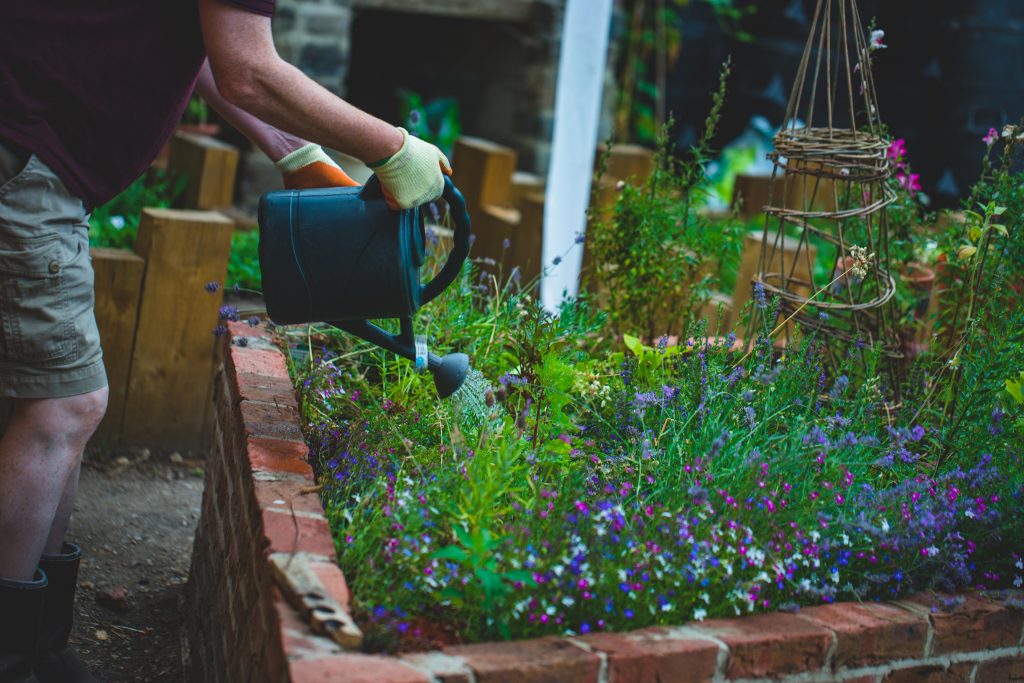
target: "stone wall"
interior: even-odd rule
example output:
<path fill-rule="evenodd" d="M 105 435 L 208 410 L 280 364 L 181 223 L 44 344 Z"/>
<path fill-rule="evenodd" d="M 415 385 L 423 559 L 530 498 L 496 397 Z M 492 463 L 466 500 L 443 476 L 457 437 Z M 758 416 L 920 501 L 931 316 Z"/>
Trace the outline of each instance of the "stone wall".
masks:
<path fill-rule="evenodd" d="M 312 632 L 306 621 L 284 600 L 271 568 L 274 558 L 289 557 L 308 564 L 317 576 L 318 599 L 328 598 L 346 611 L 350 599 L 344 578 L 333 561 L 334 545 L 320 504 L 312 489 L 313 477 L 298 421 L 295 398 L 282 355 L 266 330 L 232 322 L 217 384 L 215 449 L 208 464 L 202 513 L 193 555 L 188 653 L 192 681 L 228 681 L 388 683 L 589 683 L 763 681 L 811 683 L 817 681 L 971 683 L 1024 680 L 1024 614 L 991 597 L 922 595 L 891 603 L 837 604 L 735 619 L 717 619 L 623 633 L 607 633 L 450 647 L 439 651 L 392 657 L 362 654 L 354 646 L 349 625 L 349 649 Z M 330 632 L 346 620 L 336 616 L 326 624 Z"/>

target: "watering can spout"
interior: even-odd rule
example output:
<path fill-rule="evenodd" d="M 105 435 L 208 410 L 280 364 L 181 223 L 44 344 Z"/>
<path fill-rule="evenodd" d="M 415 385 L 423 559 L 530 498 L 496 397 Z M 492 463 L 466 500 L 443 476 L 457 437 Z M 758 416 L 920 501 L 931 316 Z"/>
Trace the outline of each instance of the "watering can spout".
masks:
<path fill-rule="evenodd" d="M 329 323 L 343 330 L 415 362 L 417 354 L 413 337 L 411 318 L 401 318 L 401 330 L 399 334 L 390 334 L 379 327 L 365 320 L 345 321 L 337 321 Z M 447 398 L 457 391 L 465 381 L 469 368 L 469 356 L 463 353 L 453 353 L 441 357 L 430 352 L 427 357 L 427 369 L 433 374 L 435 386 L 440 398 Z"/>
<path fill-rule="evenodd" d="M 428 362 L 428 368 L 433 374 L 436 389 L 441 398 L 447 398 L 457 391 L 465 381 L 469 368 L 469 357 L 463 353 L 452 353 L 440 358 L 434 354 L 430 354 Z"/>

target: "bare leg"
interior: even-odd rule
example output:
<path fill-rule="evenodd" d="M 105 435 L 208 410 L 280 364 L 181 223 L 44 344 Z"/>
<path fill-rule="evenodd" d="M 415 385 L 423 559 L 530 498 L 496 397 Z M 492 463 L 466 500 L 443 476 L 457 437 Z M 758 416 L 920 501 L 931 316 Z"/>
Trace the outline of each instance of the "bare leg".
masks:
<path fill-rule="evenodd" d="M 16 401 L 13 414 L 0 441 L 0 577 L 23 581 L 31 580 L 43 550 L 58 550 L 72 510 L 83 448 L 102 418 L 106 407 L 107 388 L 90 393 L 58 399 L 23 399 Z"/>
<path fill-rule="evenodd" d="M 69 476 L 66 484 L 43 551 L 47 555 L 57 555 L 62 553 L 63 545 L 76 499 L 81 468 L 81 452 L 78 464 Z"/>

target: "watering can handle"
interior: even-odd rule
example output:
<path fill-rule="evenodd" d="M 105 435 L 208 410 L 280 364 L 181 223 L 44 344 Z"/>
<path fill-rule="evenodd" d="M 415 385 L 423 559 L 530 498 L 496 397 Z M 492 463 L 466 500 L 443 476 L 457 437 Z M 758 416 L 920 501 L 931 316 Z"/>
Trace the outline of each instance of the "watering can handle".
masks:
<path fill-rule="evenodd" d="M 464 198 L 460 191 L 455 187 L 451 179 L 446 176 L 444 180 L 445 184 L 442 196 L 447 203 L 455 225 L 454 244 L 442 269 L 431 281 L 422 286 L 420 300 L 421 304 L 425 304 L 433 299 L 448 287 L 456 278 L 469 253 L 470 245 L 471 223 Z"/>

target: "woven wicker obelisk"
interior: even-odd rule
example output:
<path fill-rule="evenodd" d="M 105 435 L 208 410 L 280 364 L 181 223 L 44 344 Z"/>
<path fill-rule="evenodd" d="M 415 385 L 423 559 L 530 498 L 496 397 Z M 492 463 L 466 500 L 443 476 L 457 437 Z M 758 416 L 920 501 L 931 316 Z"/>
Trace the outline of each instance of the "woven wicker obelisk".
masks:
<path fill-rule="evenodd" d="M 894 171 L 887 154 L 889 143 L 883 137 L 871 68 L 872 46 L 863 31 L 856 0 L 818 0 L 812 27 L 789 102 L 785 124 L 775 140 L 773 179 L 762 244 L 759 270 L 752 285 L 779 301 L 779 318 L 770 327 L 798 311 L 793 319 L 806 334 L 815 331 L 828 346 L 834 370 L 850 355 L 858 357 L 866 369 L 871 347 L 881 347 L 887 399 L 898 401 L 901 350 L 893 305 L 895 282 L 889 271 L 887 206 L 896 198 L 890 182 Z M 782 255 L 783 236 L 800 239 L 795 254 Z M 787 340 L 795 328 L 791 324 L 784 329 Z M 820 262 L 812 262 L 815 249 Z"/>

